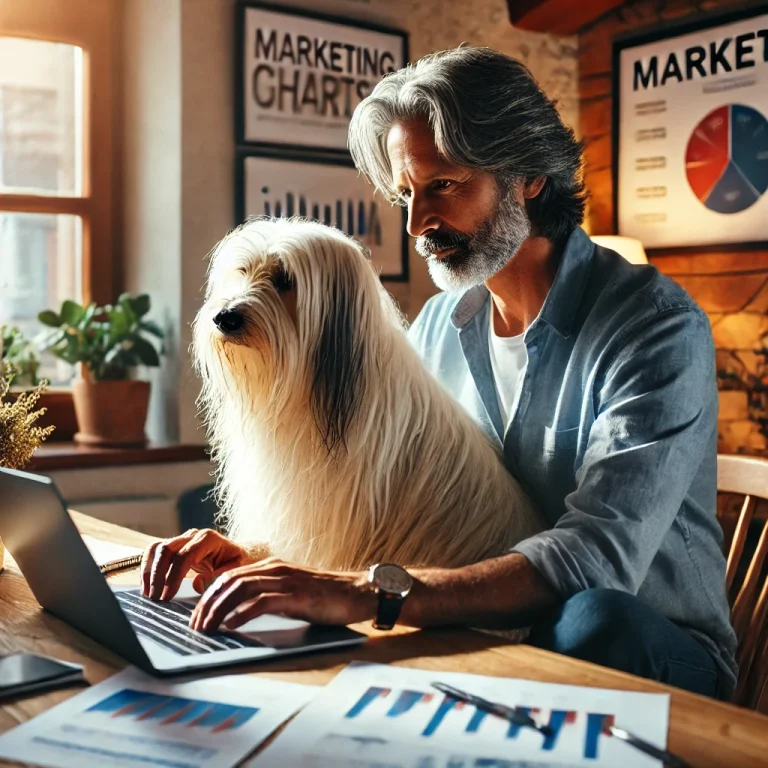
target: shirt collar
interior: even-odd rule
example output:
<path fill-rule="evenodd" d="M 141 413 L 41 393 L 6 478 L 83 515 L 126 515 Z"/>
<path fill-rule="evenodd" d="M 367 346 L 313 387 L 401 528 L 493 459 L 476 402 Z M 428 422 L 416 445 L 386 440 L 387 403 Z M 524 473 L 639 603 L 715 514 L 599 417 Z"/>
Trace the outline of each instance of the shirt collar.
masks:
<path fill-rule="evenodd" d="M 569 236 L 554 280 L 535 323 L 542 321 L 547 323 L 559 334 L 565 338 L 569 337 L 586 285 L 594 252 L 594 245 L 589 236 L 578 226 Z M 456 328 L 460 329 L 475 317 L 488 299 L 490 293 L 484 283 L 467 290 L 458 301 L 450 319 Z"/>

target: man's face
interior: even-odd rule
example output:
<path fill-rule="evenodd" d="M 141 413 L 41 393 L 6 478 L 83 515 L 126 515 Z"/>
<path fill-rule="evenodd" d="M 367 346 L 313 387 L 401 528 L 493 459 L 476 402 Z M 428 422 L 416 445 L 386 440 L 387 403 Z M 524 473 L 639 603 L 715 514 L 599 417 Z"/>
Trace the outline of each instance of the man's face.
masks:
<path fill-rule="evenodd" d="M 451 164 L 439 156 L 428 121 L 419 119 L 395 124 L 387 136 L 387 149 L 392 169 L 394 186 L 407 205 L 408 213 L 407 231 L 416 239 L 416 250 L 426 259 L 431 277 L 437 286 L 444 290 L 463 290 L 486 281 L 508 263 L 531 233 L 531 225 L 524 206 L 519 182 L 501 191 L 495 177 L 489 173 Z"/>

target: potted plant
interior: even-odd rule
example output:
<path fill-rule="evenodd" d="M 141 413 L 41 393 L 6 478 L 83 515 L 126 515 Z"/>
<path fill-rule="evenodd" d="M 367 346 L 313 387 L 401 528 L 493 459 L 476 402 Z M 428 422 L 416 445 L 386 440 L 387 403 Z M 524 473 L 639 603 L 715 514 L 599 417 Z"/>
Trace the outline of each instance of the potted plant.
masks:
<path fill-rule="evenodd" d="M 39 383 L 38 373 L 40 362 L 32 342 L 26 338 L 21 330 L 16 327 L 5 325 L 0 325 L 0 371 L 5 363 L 7 374 L 13 377 L 14 384 L 16 388 L 23 386 L 36 387 Z"/>
<path fill-rule="evenodd" d="M 74 437 L 80 443 L 103 446 L 141 446 L 147 441 L 144 432 L 150 393 L 150 383 L 126 378 L 130 369 L 140 365 L 159 367 L 162 347 L 158 350 L 149 338 L 163 339 L 163 331 L 146 317 L 150 309 L 150 297 L 145 294 L 133 297 L 123 293 L 115 304 L 102 306 L 93 303 L 86 307 L 69 300 L 63 302 L 58 313 L 48 309 L 37 316 L 40 322 L 54 329 L 46 332 L 40 341 L 42 347 L 68 363 L 80 365 L 81 378 L 74 380 L 72 392 L 79 430 Z"/>

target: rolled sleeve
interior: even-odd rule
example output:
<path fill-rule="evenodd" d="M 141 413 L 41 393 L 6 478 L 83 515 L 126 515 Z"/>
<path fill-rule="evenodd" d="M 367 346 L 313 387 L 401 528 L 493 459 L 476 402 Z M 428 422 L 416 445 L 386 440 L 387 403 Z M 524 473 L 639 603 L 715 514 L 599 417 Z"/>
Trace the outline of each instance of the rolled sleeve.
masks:
<path fill-rule="evenodd" d="M 587 588 L 610 588 L 636 594 L 679 510 L 717 430 L 717 394 L 713 344 L 709 321 L 699 309 L 688 308 L 656 313 L 619 337 L 608 356 L 610 361 L 596 372 L 592 393 L 594 420 L 590 429 L 584 459 L 576 474 L 577 488 L 565 498 L 566 511 L 553 528 L 521 542 L 512 550 L 525 555 L 564 599 Z"/>

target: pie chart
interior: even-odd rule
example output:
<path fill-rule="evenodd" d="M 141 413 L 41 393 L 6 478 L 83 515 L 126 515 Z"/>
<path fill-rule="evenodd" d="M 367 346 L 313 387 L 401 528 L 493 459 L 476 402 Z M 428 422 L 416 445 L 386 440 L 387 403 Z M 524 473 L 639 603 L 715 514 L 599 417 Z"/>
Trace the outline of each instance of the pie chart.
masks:
<path fill-rule="evenodd" d="M 692 191 L 706 208 L 720 214 L 736 214 L 748 208 L 758 201 L 768 187 L 768 121 L 763 114 L 751 107 L 739 104 L 731 104 L 722 106 L 710 112 L 695 127 L 689 139 L 686 150 L 686 175 Z"/>

